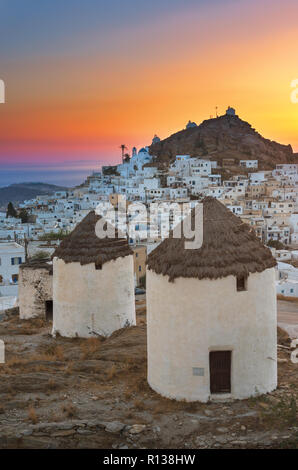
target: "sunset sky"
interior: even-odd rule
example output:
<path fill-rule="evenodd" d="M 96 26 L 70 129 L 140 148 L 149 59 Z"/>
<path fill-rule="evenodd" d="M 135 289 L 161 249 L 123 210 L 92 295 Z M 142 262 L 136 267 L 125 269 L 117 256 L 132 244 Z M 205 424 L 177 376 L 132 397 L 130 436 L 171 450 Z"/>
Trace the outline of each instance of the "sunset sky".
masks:
<path fill-rule="evenodd" d="M 238 116 L 251 123 L 263 136 L 291 146 L 298 152 L 298 104 L 293 104 L 290 99 L 292 80 L 298 78 L 298 4 L 297 0 L 82 0 L 0 0 L 0 77 L 6 84 L 6 104 L 0 104 L 0 185 L 21 181 L 46 181 L 69 185 L 81 182 L 88 173 L 102 164 L 120 162 L 120 144 L 139 147 L 150 143 L 155 132 L 162 138 L 183 128 L 189 119 L 198 123 L 215 113 L 215 105 L 222 115 L 229 104 L 236 108 Z"/>

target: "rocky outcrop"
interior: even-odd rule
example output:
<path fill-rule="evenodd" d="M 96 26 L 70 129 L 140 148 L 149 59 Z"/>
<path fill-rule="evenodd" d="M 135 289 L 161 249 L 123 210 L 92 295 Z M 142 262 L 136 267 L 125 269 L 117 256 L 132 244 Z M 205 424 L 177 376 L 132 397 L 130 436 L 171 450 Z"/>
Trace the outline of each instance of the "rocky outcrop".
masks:
<path fill-rule="evenodd" d="M 178 132 L 159 142 L 150 146 L 150 154 L 157 156 L 157 162 L 168 163 L 175 159 L 176 154 L 188 154 L 195 156 L 207 157 L 220 163 L 226 158 L 234 158 L 236 164 L 243 159 L 258 159 L 259 163 L 259 168 L 268 169 L 273 169 L 277 163 L 289 163 L 297 161 L 297 154 L 294 154 L 291 145 L 283 145 L 262 137 L 250 124 L 242 120 L 237 116 L 224 115 L 216 118 L 203 121 L 198 127 L 191 127 Z"/>

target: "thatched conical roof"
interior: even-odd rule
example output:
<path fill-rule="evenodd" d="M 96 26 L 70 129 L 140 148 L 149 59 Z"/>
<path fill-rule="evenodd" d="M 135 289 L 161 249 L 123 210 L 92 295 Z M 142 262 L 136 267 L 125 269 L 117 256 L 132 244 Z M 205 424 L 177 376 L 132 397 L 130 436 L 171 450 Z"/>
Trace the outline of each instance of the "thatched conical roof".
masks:
<path fill-rule="evenodd" d="M 203 278 L 215 279 L 231 275 L 238 276 L 246 276 L 250 273 L 261 272 L 276 265 L 276 262 L 271 253 L 270 249 L 264 246 L 250 226 L 244 223 L 220 202 L 211 197 L 206 197 L 203 201 L 203 243 L 200 249 L 185 249 L 185 238 L 167 238 L 149 255 L 147 264 L 149 269 L 159 274 L 168 275 L 170 282 L 179 277 L 205 279 Z M 193 221 L 196 208 L 190 213 Z"/>
<path fill-rule="evenodd" d="M 78 262 L 82 265 L 94 263 L 97 268 L 101 268 L 103 264 L 111 260 L 115 260 L 119 257 L 123 257 L 134 254 L 133 253 L 129 246 L 126 238 L 119 238 L 117 230 L 115 232 L 115 238 L 99 238 L 96 234 L 95 228 L 97 223 L 102 217 L 98 215 L 92 210 L 76 227 L 61 243 L 59 247 L 55 251 L 52 257 L 57 257 L 64 260 L 67 263 L 74 262 Z"/>

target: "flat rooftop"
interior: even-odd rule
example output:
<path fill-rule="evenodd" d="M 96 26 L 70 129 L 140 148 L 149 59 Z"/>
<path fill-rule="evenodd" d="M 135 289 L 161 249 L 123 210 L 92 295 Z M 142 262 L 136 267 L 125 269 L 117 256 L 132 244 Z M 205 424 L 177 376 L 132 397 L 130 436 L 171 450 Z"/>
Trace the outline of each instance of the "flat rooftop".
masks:
<path fill-rule="evenodd" d="M 0 242 L 0 252 L 7 251 L 24 251 L 24 247 L 21 245 L 15 242 Z"/>

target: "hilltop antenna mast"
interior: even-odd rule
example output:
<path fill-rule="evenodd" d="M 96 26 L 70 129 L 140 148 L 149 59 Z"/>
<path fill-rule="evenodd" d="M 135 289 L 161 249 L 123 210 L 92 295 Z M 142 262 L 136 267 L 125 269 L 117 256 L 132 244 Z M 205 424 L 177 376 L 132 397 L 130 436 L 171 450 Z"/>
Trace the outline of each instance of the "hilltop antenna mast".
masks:
<path fill-rule="evenodd" d="M 216 113 L 216 118 L 218 118 L 218 106 L 215 107 Z"/>

